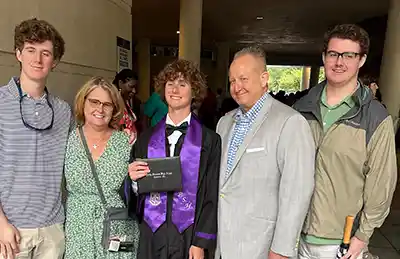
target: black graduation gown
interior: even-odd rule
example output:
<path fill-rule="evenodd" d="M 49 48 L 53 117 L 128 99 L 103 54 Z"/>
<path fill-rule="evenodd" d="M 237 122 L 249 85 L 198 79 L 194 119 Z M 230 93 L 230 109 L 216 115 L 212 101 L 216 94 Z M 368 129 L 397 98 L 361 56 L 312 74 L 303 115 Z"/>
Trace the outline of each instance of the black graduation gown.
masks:
<path fill-rule="evenodd" d="M 200 162 L 198 188 L 196 200 L 195 219 L 195 223 L 187 229 L 181 234 L 171 220 L 173 192 L 167 194 L 167 220 L 162 224 L 158 230 L 154 233 L 143 219 L 143 213 L 144 205 L 140 206 L 140 200 L 144 199 L 143 195 L 136 196 L 131 189 L 131 180 L 128 176 L 125 181 L 126 186 L 130 189 L 124 196 L 128 195 L 124 199 L 133 215 L 137 217 L 140 224 L 140 236 L 138 254 L 137 259 L 187 259 L 189 256 L 189 249 L 191 245 L 197 246 L 205 249 L 206 258 L 210 258 L 210 254 L 213 254 L 216 246 L 216 239 L 207 239 L 196 236 L 195 233 L 199 232 L 213 234 L 217 235 L 217 217 L 220 161 L 221 153 L 221 140 L 219 135 L 202 125 L 202 144 Z M 131 152 L 131 162 L 138 158 L 147 158 L 148 144 L 153 131 L 152 127 L 140 135 Z M 178 141 L 175 148 L 174 155 L 179 155 L 185 135 L 182 135 Z M 166 155 L 169 156 L 169 147 L 168 140 L 166 140 Z"/>

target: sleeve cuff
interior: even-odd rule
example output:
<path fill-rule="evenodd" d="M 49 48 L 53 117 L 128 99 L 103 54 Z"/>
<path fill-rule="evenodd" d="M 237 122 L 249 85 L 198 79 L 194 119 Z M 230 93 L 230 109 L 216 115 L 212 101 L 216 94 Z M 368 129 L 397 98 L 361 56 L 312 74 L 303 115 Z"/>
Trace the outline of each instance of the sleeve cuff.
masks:
<path fill-rule="evenodd" d="M 194 237 L 192 245 L 205 249 L 210 250 L 215 249 L 216 245 L 216 234 L 212 234 L 200 232 L 196 232 Z"/>
<path fill-rule="evenodd" d="M 138 187 L 137 182 L 133 181 L 132 180 L 131 188 L 132 186 L 132 190 L 137 196 L 138 192 Z"/>
<path fill-rule="evenodd" d="M 358 229 L 355 234 L 355 238 L 356 237 L 360 240 L 366 243 L 367 245 L 369 242 L 370 237 L 364 233 L 363 233 Z"/>

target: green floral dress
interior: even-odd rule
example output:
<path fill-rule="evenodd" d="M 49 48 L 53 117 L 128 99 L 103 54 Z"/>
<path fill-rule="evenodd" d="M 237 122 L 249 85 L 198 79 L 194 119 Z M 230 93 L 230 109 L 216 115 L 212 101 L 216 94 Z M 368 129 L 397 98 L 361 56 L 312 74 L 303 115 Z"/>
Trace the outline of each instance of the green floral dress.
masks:
<path fill-rule="evenodd" d="M 71 134 L 68 141 L 65 163 L 65 173 L 67 193 L 65 230 L 66 234 L 66 244 L 65 259 L 135 259 L 138 244 L 139 232 L 137 223 L 121 221 L 120 226 L 123 234 L 133 241 L 134 239 L 135 247 L 134 253 L 126 252 L 109 252 L 103 249 L 101 242 L 103 230 L 103 222 L 105 210 L 100 198 L 90 167 L 85 151 L 75 129 Z M 127 174 L 130 150 L 129 137 L 123 132 L 115 131 L 111 136 L 103 153 L 95 163 L 97 173 L 106 199 L 109 207 L 124 207 L 124 204 L 118 192 L 124 179 Z"/>

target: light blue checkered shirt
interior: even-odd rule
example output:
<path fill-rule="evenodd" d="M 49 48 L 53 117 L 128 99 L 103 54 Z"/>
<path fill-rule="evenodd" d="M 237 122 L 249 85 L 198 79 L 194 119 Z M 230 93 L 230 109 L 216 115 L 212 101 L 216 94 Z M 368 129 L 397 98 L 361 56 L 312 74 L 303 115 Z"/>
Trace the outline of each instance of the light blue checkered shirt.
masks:
<path fill-rule="evenodd" d="M 228 150 L 227 170 L 226 171 L 225 180 L 231 172 L 232 168 L 238 148 L 239 148 L 251 127 L 257 117 L 265 102 L 269 95 L 268 93 L 265 93 L 248 112 L 244 112 L 240 107 L 234 116 L 235 124 Z"/>

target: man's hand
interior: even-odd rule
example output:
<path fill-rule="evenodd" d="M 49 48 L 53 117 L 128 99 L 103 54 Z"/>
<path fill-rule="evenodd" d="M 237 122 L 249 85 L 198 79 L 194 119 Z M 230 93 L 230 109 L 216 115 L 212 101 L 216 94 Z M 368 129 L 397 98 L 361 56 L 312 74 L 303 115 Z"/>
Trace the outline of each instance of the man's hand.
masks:
<path fill-rule="evenodd" d="M 191 246 L 189 252 L 189 259 L 204 259 L 204 250 L 201 248 L 195 246 Z"/>
<path fill-rule="evenodd" d="M 20 241 L 20 236 L 19 232 L 14 226 L 10 224 L 6 221 L 2 221 L 1 223 L 0 221 L 0 255 L 1 255 L 6 259 L 14 259 L 16 254 L 19 252 L 18 245 Z"/>
<path fill-rule="evenodd" d="M 270 251 L 268 257 L 268 259 L 288 259 L 288 257 L 283 256 L 276 253 L 272 251 Z"/>
<path fill-rule="evenodd" d="M 356 237 L 353 237 L 351 240 L 349 249 L 347 253 L 341 258 L 344 259 L 356 259 L 365 248 L 366 247 L 366 243 L 360 240 Z"/>

